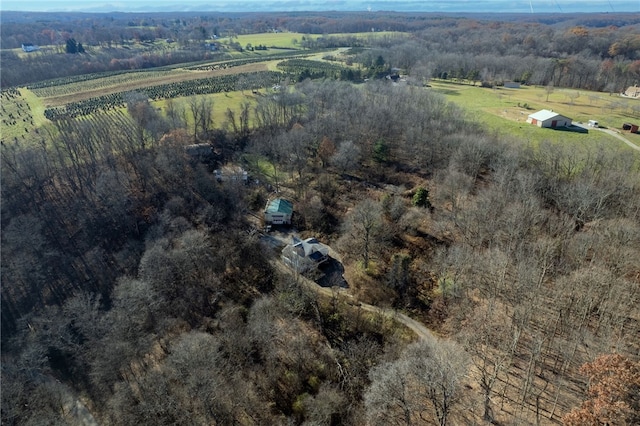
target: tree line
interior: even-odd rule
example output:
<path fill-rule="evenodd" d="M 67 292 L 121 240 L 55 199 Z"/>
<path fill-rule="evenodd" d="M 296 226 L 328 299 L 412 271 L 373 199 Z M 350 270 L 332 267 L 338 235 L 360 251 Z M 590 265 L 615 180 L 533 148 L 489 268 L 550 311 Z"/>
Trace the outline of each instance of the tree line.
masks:
<path fill-rule="evenodd" d="M 90 55 L 46 54 L 42 51 L 21 57 L 7 50 L 2 51 L 3 71 L 1 78 L 2 87 L 16 86 L 59 77 L 112 70 L 143 69 L 219 57 L 220 53 L 205 51 L 203 43 L 214 36 L 280 30 L 314 34 L 357 32 L 401 31 L 412 34 L 411 40 L 401 36 L 361 37 L 343 36 L 303 37 L 299 47 L 313 49 L 342 46 L 376 46 L 393 49 L 384 56 L 392 67 L 408 70 L 419 68 L 426 69 L 429 76 L 454 78 L 495 82 L 514 80 L 525 83 L 617 92 L 638 82 L 640 66 L 638 51 L 640 36 L 634 25 L 639 21 L 635 15 L 595 14 L 582 17 L 560 16 L 552 18 L 542 15 L 505 15 L 499 22 L 492 16 L 476 15 L 468 17 L 434 16 L 427 14 L 379 13 L 373 18 L 356 13 L 315 13 L 313 18 L 297 16 L 242 14 L 235 20 L 226 15 L 195 16 L 191 13 L 178 17 L 155 14 L 108 18 L 98 14 L 87 20 L 74 19 L 72 15 L 60 20 L 17 22 L 24 17 L 3 16 L 2 46 L 18 48 L 23 43 L 66 46 L 66 40 L 81 41 L 86 51 L 90 46 L 105 45 Z M 163 51 L 159 49 L 147 52 L 117 48 L 133 40 L 141 41 L 168 38 L 177 40 L 180 48 Z M 147 31 L 149 35 L 141 36 L 140 31 Z"/>

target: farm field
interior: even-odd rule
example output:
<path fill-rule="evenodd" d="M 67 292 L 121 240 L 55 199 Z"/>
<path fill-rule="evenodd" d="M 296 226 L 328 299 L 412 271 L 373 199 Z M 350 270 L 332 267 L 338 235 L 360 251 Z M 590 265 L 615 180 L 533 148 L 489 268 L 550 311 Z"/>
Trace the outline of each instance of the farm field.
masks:
<path fill-rule="evenodd" d="M 111 76 L 108 82 L 102 87 L 82 91 L 72 92 L 68 94 L 45 98 L 44 102 L 46 106 L 61 106 L 72 102 L 76 102 L 95 97 L 111 94 L 135 90 L 156 85 L 175 83 L 211 77 L 236 74 L 246 72 L 250 72 L 267 71 L 267 66 L 263 63 L 254 63 L 231 68 L 206 71 L 200 71 L 178 70 L 169 74 L 165 73 L 152 72 L 145 74 L 146 78 L 136 78 L 130 81 L 124 80 L 113 81 Z M 96 82 L 96 86 L 100 86 L 100 82 Z"/>
<path fill-rule="evenodd" d="M 263 61 L 242 64 L 236 66 L 213 69 L 215 63 L 209 66 L 203 65 L 187 68 L 178 68 L 170 70 L 153 70 L 141 72 L 125 73 L 77 82 L 73 82 L 49 87 L 38 88 L 33 90 L 36 95 L 42 98 L 45 106 L 50 107 L 60 106 L 100 96 L 140 89 L 146 87 L 163 84 L 175 83 L 205 78 L 270 70 L 276 71 L 278 62 L 282 62 L 283 58 L 271 59 L 266 55 Z M 315 55 L 314 59 L 319 59 L 328 53 L 324 52 Z M 337 54 L 345 49 L 338 49 L 332 53 Z"/>
<path fill-rule="evenodd" d="M 31 140 L 35 134 L 36 130 L 48 122 L 44 115 L 45 106 L 40 98 L 28 89 L 22 88 L 14 91 L 10 94 L 3 94 L 1 102 L 2 108 L 0 115 L 0 135 L 3 141 L 8 140 Z"/>
<path fill-rule="evenodd" d="M 270 33 L 264 33 L 240 35 L 232 38 L 224 37 L 217 40 L 223 43 L 223 44 L 230 41 L 238 42 L 243 48 L 248 44 L 255 46 L 260 45 L 264 45 L 269 48 L 274 47 L 292 49 L 301 49 L 299 42 L 306 38 L 316 39 L 321 35 L 313 35 L 298 33 L 286 32 Z"/>
<path fill-rule="evenodd" d="M 29 91 L 30 96 L 29 105 L 39 111 L 41 120 L 46 120 L 40 115 L 44 110 L 48 119 L 60 114 L 83 115 L 101 105 L 106 109 L 110 109 L 121 104 L 123 94 L 130 91 L 142 90 L 155 100 L 166 96 L 173 97 L 184 96 L 184 93 L 162 94 L 154 94 L 153 88 L 164 90 L 175 84 L 181 87 L 193 83 L 196 94 L 217 92 L 195 89 L 195 86 L 210 85 L 216 79 L 227 80 L 241 74 L 248 75 L 262 71 L 293 72 L 299 71 L 300 67 L 306 68 L 311 67 L 311 72 L 328 72 L 331 77 L 336 77 L 341 67 L 329 64 L 314 70 L 314 62 L 299 60 L 286 60 L 290 58 L 310 56 L 321 62 L 326 62 L 321 58 L 327 54 L 338 55 L 345 49 L 337 49 L 332 51 L 302 53 L 298 55 L 274 55 L 255 58 L 221 61 L 187 66 L 166 68 L 144 71 L 109 73 L 66 78 L 34 84 Z M 28 138 L 23 134 L 28 134 L 32 127 L 37 127 L 30 118 L 26 123 L 27 128 L 20 127 L 19 131 L 5 132 L 5 136 Z M 269 82 L 262 82 L 259 87 L 270 87 L 274 76 L 270 75 Z M 232 84 L 224 92 L 235 91 L 235 83 L 227 81 L 224 85 Z M 224 102 L 229 104 L 229 97 L 225 97 Z M 11 120 L 2 124 L 14 124 Z M 287 64 L 284 69 L 278 64 Z M 22 89 L 26 94 L 28 89 Z"/>
<path fill-rule="evenodd" d="M 270 48 L 271 47 L 294 49 L 299 49 L 302 47 L 300 43 L 305 39 L 316 39 L 322 37 L 353 37 L 363 39 L 390 37 L 405 37 L 407 33 L 388 31 L 381 31 L 379 32 L 343 33 L 339 33 L 323 35 L 315 34 L 308 34 L 288 32 L 270 33 L 264 33 L 241 35 L 236 36 L 231 40 L 240 43 L 243 48 L 248 44 L 255 45 L 265 45 Z M 228 37 L 218 39 L 223 43 L 230 41 Z"/>
<path fill-rule="evenodd" d="M 591 131 L 587 134 L 538 128 L 525 122 L 528 115 L 541 109 L 550 109 L 573 119 L 573 121 L 586 123 L 590 119 L 597 119 L 602 127 L 613 129 L 621 129 L 623 122 L 640 121 L 640 117 L 632 115 L 632 101 L 604 93 L 580 91 L 580 95 L 575 99 L 572 106 L 570 96 L 577 91 L 566 89 L 555 89 L 546 102 L 547 94 L 544 87 L 523 86 L 519 89 L 497 88 L 498 89 L 482 88 L 474 85 L 434 80 L 430 84 L 434 90 L 445 95 L 447 99 L 462 107 L 490 128 L 501 134 L 516 136 L 533 144 L 534 146 L 545 140 L 561 140 L 566 143 L 572 143 L 583 146 L 597 146 L 603 144 L 609 145 L 614 149 L 622 148 L 626 149 L 624 144 L 612 136 L 599 131 Z M 625 137 L 633 143 L 640 147 L 640 135 L 625 133 Z M 613 110 L 612 103 L 617 103 L 618 107 Z M 628 105 L 624 110 L 621 105 Z"/>

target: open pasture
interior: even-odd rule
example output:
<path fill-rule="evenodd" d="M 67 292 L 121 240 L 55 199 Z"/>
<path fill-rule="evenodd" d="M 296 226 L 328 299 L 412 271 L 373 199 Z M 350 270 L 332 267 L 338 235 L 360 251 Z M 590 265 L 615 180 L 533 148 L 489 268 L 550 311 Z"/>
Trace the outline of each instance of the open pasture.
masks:
<path fill-rule="evenodd" d="M 247 44 L 251 44 L 252 46 L 263 45 L 269 48 L 274 47 L 292 49 L 300 49 L 303 47 L 302 42 L 308 39 L 314 40 L 323 37 L 347 37 L 365 40 L 383 38 L 402 38 L 407 36 L 407 33 L 388 31 L 380 31 L 376 32 L 340 33 L 322 35 L 318 34 L 306 34 L 290 32 L 274 32 L 253 34 L 239 35 L 232 38 L 226 37 L 220 38 L 219 41 L 223 43 L 228 43 L 229 41 L 238 42 L 244 48 Z"/>
<path fill-rule="evenodd" d="M 635 115 L 633 108 L 634 102 L 615 95 L 610 96 L 606 93 L 579 91 L 579 96 L 575 96 L 578 91 L 569 89 L 555 89 L 548 97 L 544 87 L 523 86 L 519 89 L 499 88 L 484 88 L 464 83 L 435 80 L 430 83 L 431 89 L 444 95 L 451 101 L 460 106 L 478 121 L 484 123 L 492 130 L 500 134 L 518 137 L 536 146 L 543 141 L 560 141 L 586 147 L 609 146 L 613 149 L 627 149 L 623 143 L 612 136 L 596 130 L 590 130 L 587 134 L 560 130 L 543 129 L 526 123 L 528 115 L 542 109 L 549 109 L 571 118 L 576 122 L 587 123 L 591 118 L 599 121 L 601 127 L 620 130 L 624 122 L 640 122 L 640 116 Z M 627 133 L 623 136 L 640 147 L 640 135 Z"/>
<path fill-rule="evenodd" d="M 269 48 L 273 47 L 293 49 L 301 49 L 300 42 L 304 39 L 308 38 L 315 39 L 321 36 L 289 32 L 269 32 L 265 33 L 238 35 L 232 38 L 224 37 L 218 39 L 221 43 L 238 42 L 244 48 L 247 44 L 251 44 L 253 46 L 263 45 Z"/>

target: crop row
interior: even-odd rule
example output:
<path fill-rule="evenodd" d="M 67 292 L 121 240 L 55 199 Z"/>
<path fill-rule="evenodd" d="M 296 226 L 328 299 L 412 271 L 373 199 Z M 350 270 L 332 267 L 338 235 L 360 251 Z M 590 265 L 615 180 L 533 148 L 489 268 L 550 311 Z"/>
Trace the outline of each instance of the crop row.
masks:
<path fill-rule="evenodd" d="M 2 89 L 0 92 L 0 97 L 3 98 L 12 99 L 16 97 L 20 97 L 20 93 L 18 89 L 14 88 L 8 88 L 6 89 Z"/>
<path fill-rule="evenodd" d="M 309 78 L 340 78 L 341 73 L 346 69 L 341 66 L 327 62 L 316 61 L 304 59 L 291 59 L 277 63 L 277 67 L 287 74 L 298 77 L 298 79 Z"/>
<path fill-rule="evenodd" d="M 131 74 L 149 72 L 149 69 L 141 69 L 137 70 L 122 70 L 101 72 L 84 74 L 73 76 L 62 77 L 33 83 L 26 86 L 28 89 L 32 90 L 62 85 L 72 84 L 85 81 L 98 79 L 123 74 Z M 169 67 L 159 67 L 152 70 L 154 71 L 170 71 Z"/>
<path fill-rule="evenodd" d="M 120 70 L 100 72 L 77 75 L 58 78 L 37 82 L 27 85 L 28 89 L 33 90 L 73 84 L 121 75 L 126 75 L 130 77 L 137 73 L 162 72 L 170 71 L 179 68 L 183 68 L 189 70 L 211 70 L 221 68 L 226 68 L 253 63 L 298 56 L 303 57 L 309 55 L 314 52 L 306 52 L 302 54 L 298 50 L 293 50 L 288 52 L 266 56 L 257 56 L 254 58 L 247 58 L 222 61 L 213 63 L 210 61 L 201 61 L 189 64 L 178 64 L 155 68 L 152 71 L 148 69 L 124 70 Z M 56 95 L 39 95 L 37 96 L 54 96 Z"/>
<path fill-rule="evenodd" d="M 259 56 L 251 58 L 245 58 L 225 61 L 212 63 L 208 63 L 203 65 L 192 66 L 184 69 L 193 70 L 207 70 L 207 71 L 227 68 L 272 60 L 276 60 L 294 57 L 305 57 L 310 55 L 312 53 L 300 53 L 300 51 L 295 50 L 275 55 L 263 56 Z"/>
<path fill-rule="evenodd" d="M 166 99 L 184 96 L 190 96 L 223 92 L 228 91 L 257 89 L 270 86 L 279 82 L 282 78 L 282 73 L 270 71 L 268 72 L 241 73 L 159 85 L 143 88 L 138 91 L 153 100 Z M 125 106 L 125 92 L 121 92 L 70 103 L 63 107 L 48 108 L 45 112 L 45 118 L 55 120 L 64 117 L 76 117 L 88 115 L 102 111 L 106 111 Z"/>
<path fill-rule="evenodd" d="M 146 70 L 146 72 L 127 73 L 123 73 L 107 77 L 99 78 L 72 83 L 46 87 L 35 89 L 32 91 L 39 97 L 48 97 L 59 96 L 74 93 L 83 92 L 89 90 L 109 87 L 129 82 L 143 80 L 162 76 L 166 75 L 166 70 L 159 71 L 157 70 Z"/>

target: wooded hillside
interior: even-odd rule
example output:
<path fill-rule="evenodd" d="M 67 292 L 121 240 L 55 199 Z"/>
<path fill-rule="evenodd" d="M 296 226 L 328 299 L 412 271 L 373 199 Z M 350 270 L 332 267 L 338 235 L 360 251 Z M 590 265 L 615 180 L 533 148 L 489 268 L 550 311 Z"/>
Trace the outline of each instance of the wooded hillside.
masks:
<path fill-rule="evenodd" d="M 471 20 L 460 19 L 455 29 L 422 30 L 394 44 L 384 39 L 349 51 L 347 56 L 372 78 L 358 83 L 328 79 L 292 81 L 246 93 L 239 109 L 226 109 L 224 122 L 213 122 L 216 105 L 208 95 L 193 95 L 180 104 L 170 99 L 160 108 L 141 92 L 126 94 L 125 107 L 78 117 L 63 116 L 29 133 L 34 138 L 3 141 L 1 150 L 2 194 L 2 422 L 8 424 L 214 424 L 218 425 L 561 424 L 637 424 L 640 375 L 640 155 L 625 145 L 583 146 L 563 141 L 562 132 L 549 129 L 549 140 L 538 145 L 492 133 L 463 110 L 424 85 L 432 75 L 467 67 L 513 78 L 516 67 L 530 60 L 530 79 L 538 72 L 558 85 L 577 86 L 584 66 L 548 68 L 550 43 L 535 48 L 519 42 L 501 52 L 477 45 L 486 37 L 525 37 L 545 24 L 520 25 L 477 21 L 468 31 L 476 38 L 455 34 Z M 267 200 L 277 195 L 294 201 L 294 228 L 303 237 L 316 237 L 337 252 L 347 288 L 322 288 L 281 264 L 280 250 L 265 242 L 255 222 Z M 609 58 L 572 47 L 563 48 L 587 62 L 629 64 L 637 60 L 637 49 Z M 212 170 L 226 164 L 244 167 L 251 177 L 249 181 L 218 181 Z M 548 27 L 546 35 L 559 46 L 571 29 Z M 416 334 L 394 311 L 405 314 L 432 331 Z M 404 82 L 386 78 L 396 66 L 403 69 Z M 606 28 L 608 44 L 622 36 L 617 28 Z M 633 81 L 627 71 L 616 76 L 616 85 Z M 594 46 L 596 29 L 589 29 L 585 45 Z M 204 148 L 205 155 L 192 155 L 194 143 Z"/>

